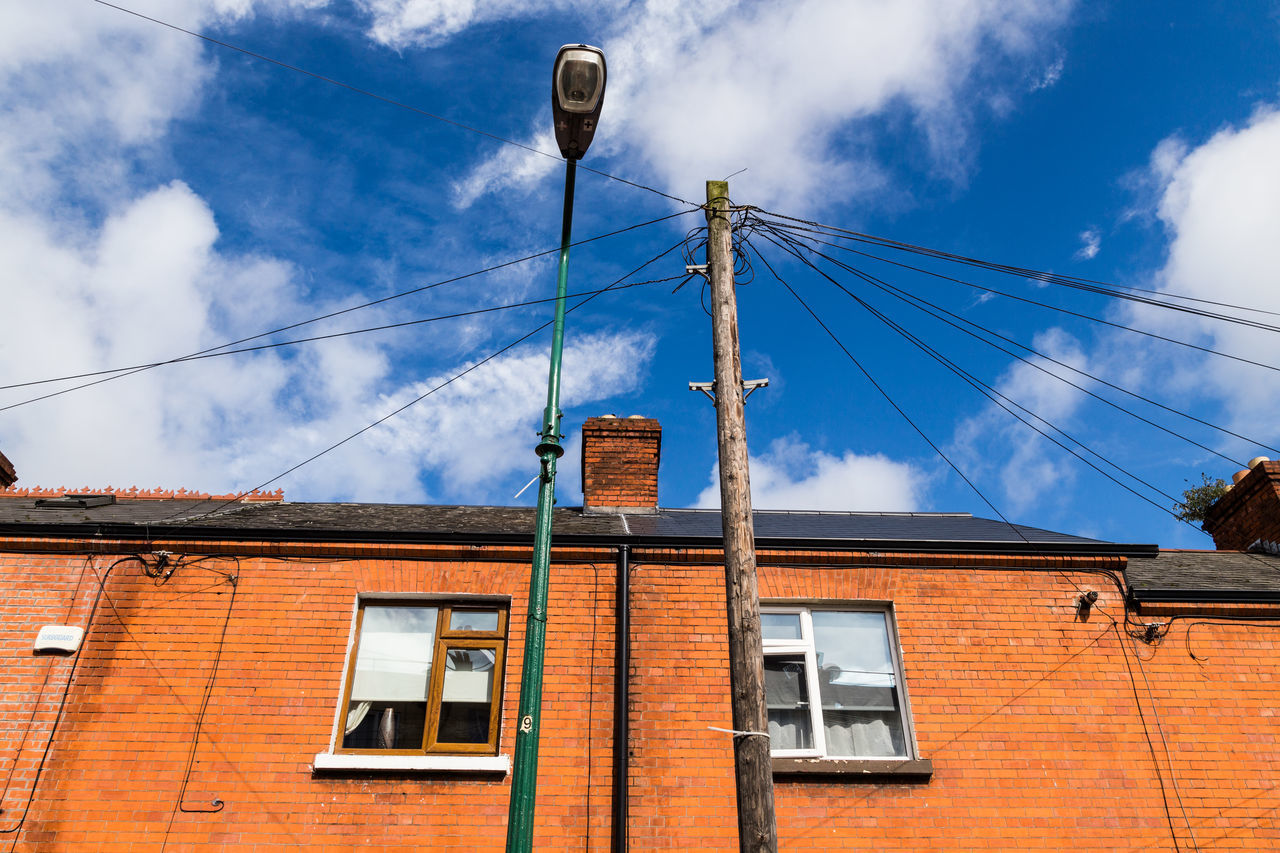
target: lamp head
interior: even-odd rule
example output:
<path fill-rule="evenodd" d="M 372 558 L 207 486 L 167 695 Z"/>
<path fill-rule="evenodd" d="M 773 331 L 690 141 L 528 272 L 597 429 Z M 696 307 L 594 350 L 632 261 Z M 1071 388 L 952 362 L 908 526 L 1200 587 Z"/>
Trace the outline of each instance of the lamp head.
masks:
<path fill-rule="evenodd" d="M 554 66 L 552 106 L 556 140 L 564 158 L 575 160 L 581 158 L 592 141 L 601 109 L 606 82 L 606 65 L 603 51 L 596 47 L 585 45 L 564 45 L 558 52 Z"/>

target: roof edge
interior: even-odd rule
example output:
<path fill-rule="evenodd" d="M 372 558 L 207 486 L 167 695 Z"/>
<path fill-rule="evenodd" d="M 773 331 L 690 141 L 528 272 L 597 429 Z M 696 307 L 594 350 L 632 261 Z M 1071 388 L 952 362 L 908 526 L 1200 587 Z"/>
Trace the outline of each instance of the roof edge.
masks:
<path fill-rule="evenodd" d="M 404 531 L 393 533 L 322 529 L 290 529 L 185 524 L 43 523 L 0 524 L 0 538 L 106 538 L 126 540 L 183 539 L 198 541 L 219 540 L 269 542 L 345 542 L 376 543 L 532 545 L 533 533 L 522 534 L 492 534 Z M 849 539 L 760 537 L 755 540 L 757 549 L 839 550 L 1008 555 L 1017 554 L 1134 557 L 1154 556 L 1160 549 L 1155 545 L 1096 542 L 1021 542 L 968 540 Z M 621 533 L 617 534 L 559 534 L 552 543 L 609 546 L 620 545 L 665 547 L 722 548 L 722 536 L 651 536 Z"/>

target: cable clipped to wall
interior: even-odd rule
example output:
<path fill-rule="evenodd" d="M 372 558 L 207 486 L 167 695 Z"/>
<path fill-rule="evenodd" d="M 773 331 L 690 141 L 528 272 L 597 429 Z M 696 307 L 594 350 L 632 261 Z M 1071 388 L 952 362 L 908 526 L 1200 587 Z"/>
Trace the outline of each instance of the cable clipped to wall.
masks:
<path fill-rule="evenodd" d="M 20 817 L 14 826 L 0 829 L 0 834 L 13 834 L 11 851 L 16 845 L 38 787 L 51 749 L 63 716 L 68 696 L 73 683 L 79 662 L 90 639 L 90 631 L 105 589 L 105 585 L 111 574 L 118 566 L 128 562 L 143 562 L 142 556 L 133 555 L 116 559 L 101 576 L 91 561 L 88 566 L 98 580 L 98 589 L 84 627 L 84 636 L 72 659 L 72 663 L 59 701 L 57 710 Z M 24 745 L 28 734 L 24 732 L 22 744 Z M 21 755 L 21 746 L 15 759 Z M 76 588 L 78 596 L 79 582 Z"/>
<path fill-rule="evenodd" d="M 186 800 L 187 790 L 196 757 L 203 725 L 222 658 L 230 619 L 234 609 L 240 578 L 239 558 L 233 557 L 236 563 L 235 573 L 217 571 L 232 588 L 220 632 L 215 654 L 203 692 L 185 765 L 181 787 L 165 828 L 163 850 L 167 843 L 177 813 L 217 813 L 225 807 L 224 801 L 215 795 L 207 804 L 188 804 Z M 211 558 L 198 558 L 178 565 L 186 567 L 200 567 L 200 563 Z M 167 580 L 176 567 L 168 569 L 162 576 Z"/>
<path fill-rule="evenodd" d="M 10 850 L 15 848 L 36 794 L 66 709 L 67 702 L 81 658 L 93 637 L 92 631 L 99 606 L 104 598 L 111 601 L 106 592 L 106 585 L 112 574 L 120 565 L 137 562 L 144 577 L 151 578 L 157 586 L 163 586 L 180 570 L 198 569 L 219 575 L 232 589 L 222 624 L 217 647 L 202 697 L 185 765 L 181 787 L 165 833 L 166 840 L 177 812 L 218 812 L 224 807 L 223 801 L 215 796 L 208 805 L 195 805 L 186 803 L 186 792 L 196 756 L 204 721 L 221 660 L 240 576 L 239 558 L 233 557 L 236 567 L 233 573 L 202 565 L 215 559 L 224 560 L 229 558 L 200 557 L 194 558 L 176 557 L 168 551 L 159 551 L 122 557 L 116 560 L 100 575 L 91 557 L 86 566 L 97 578 L 98 588 L 84 625 L 83 639 L 75 653 L 34 777 L 20 816 L 13 826 L 0 829 L 0 834 L 13 835 Z M 44 691 L 43 685 L 14 760 L 21 756 Z M 74 610 L 80 587 L 79 580 L 67 616 Z"/>

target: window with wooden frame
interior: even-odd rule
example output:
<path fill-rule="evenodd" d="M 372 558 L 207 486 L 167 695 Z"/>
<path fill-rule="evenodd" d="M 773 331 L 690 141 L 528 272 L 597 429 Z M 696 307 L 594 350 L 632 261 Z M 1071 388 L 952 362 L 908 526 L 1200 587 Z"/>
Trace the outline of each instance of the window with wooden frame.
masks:
<path fill-rule="evenodd" d="M 508 610 L 494 602 L 426 602 L 368 599 L 360 602 L 343 694 L 337 752 L 388 755 L 455 754 L 468 755 L 493 755 L 497 754 Z"/>

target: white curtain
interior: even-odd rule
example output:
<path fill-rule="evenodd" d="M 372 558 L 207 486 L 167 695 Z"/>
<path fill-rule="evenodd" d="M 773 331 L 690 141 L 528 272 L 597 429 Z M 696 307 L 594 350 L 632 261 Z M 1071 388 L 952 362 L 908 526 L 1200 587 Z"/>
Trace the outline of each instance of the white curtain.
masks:
<path fill-rule="evenodd" d="M 353 701 L 350 706 L 346 719 L 344 730 L 344 734 L 349 735 L 361 724 L 371 708 L 371 703 L 367 701 Z"/>
<path fill-rule="evenodd" d="M 827 754 L 831 756 L 892 757 L 904 754 L 895 731 L 884 719 L 868 715 L 859 715 L 850 719 L 833 719 L 834 715 L 828 713 L 823 720 Z"/>

